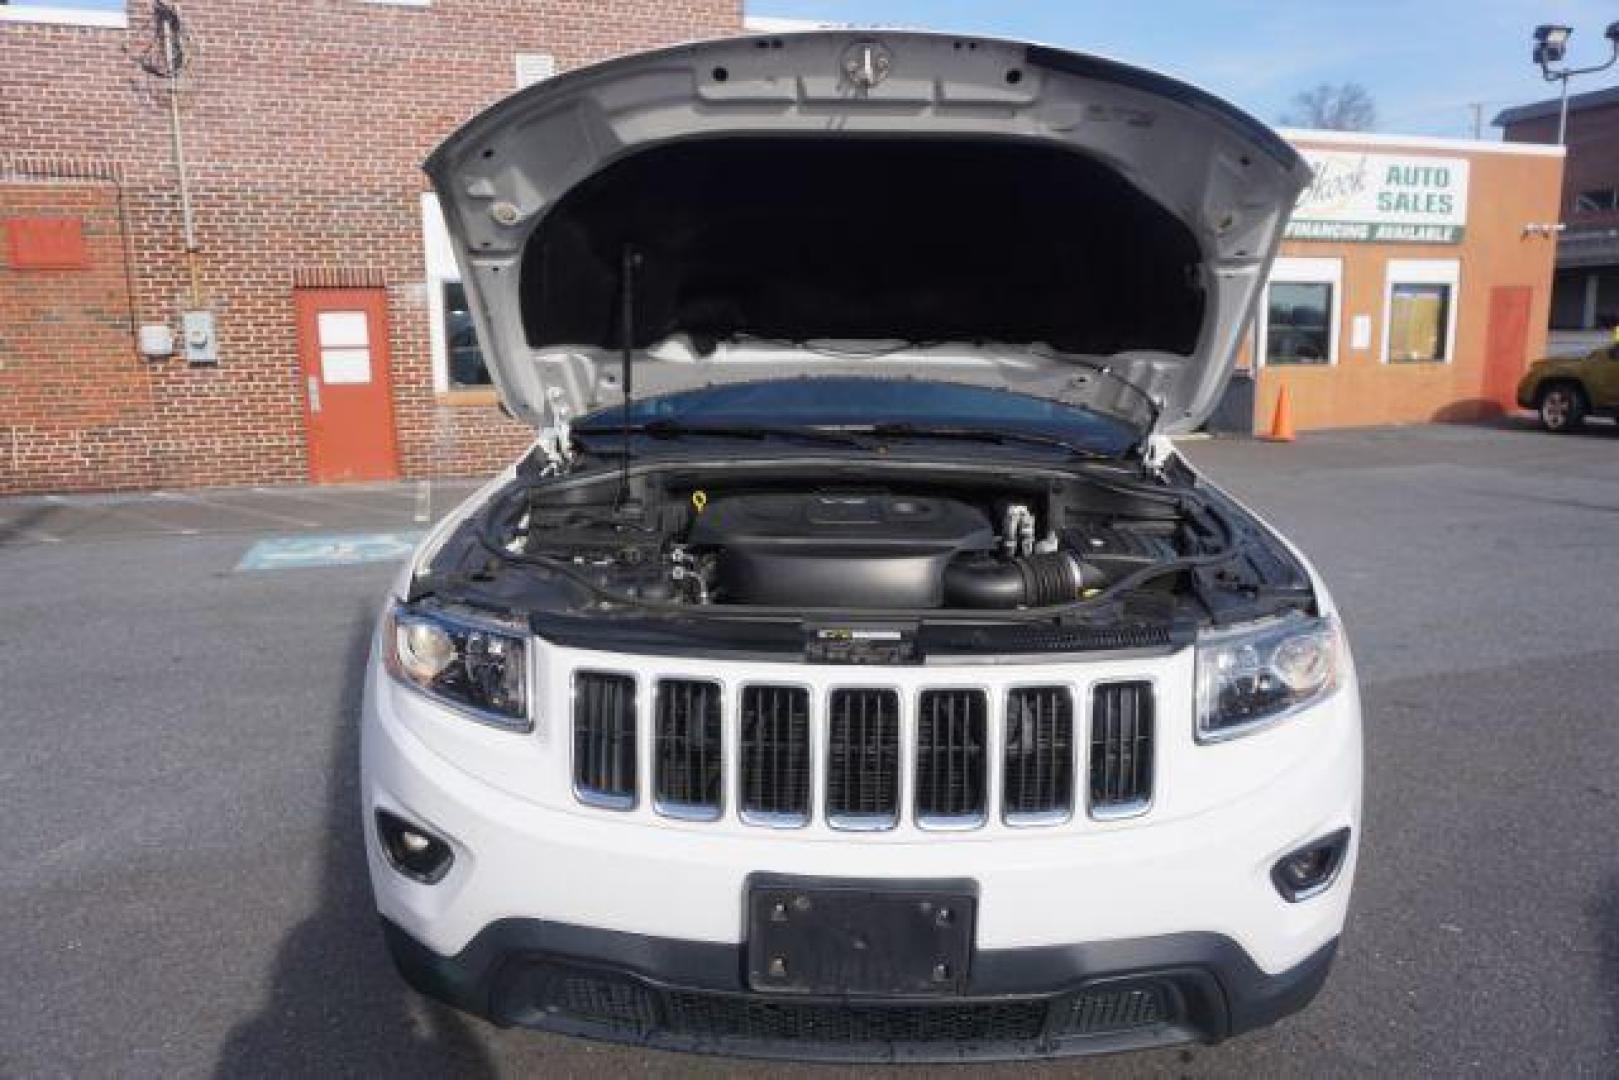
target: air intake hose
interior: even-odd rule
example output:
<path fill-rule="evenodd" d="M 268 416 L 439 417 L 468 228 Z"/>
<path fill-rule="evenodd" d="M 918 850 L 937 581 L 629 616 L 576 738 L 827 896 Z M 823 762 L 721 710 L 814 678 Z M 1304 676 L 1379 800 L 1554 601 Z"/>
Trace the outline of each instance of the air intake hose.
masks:
<path fill-rule="evenodd" d="M 1080 598 L 1084 590 L 1103 582 L 1100 572 L 1064 551 L 1006 559 L 976 558 L 951 562 L 942 573 L 946 606 L 968 608 L 998 608 L 1039 607 L 1069 602 Z"/>

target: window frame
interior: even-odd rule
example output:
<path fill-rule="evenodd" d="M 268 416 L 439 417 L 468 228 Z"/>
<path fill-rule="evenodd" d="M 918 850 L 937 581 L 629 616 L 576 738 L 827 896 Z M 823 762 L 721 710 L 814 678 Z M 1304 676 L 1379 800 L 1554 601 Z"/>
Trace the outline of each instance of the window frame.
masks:
<path fill-rule="evenodd" d="M 112 4 L 104 9 L 59 6 L 34 0 L 12 0 L 12 3 L 0 4 L 0 23 L 51 25 L 128 30 L 129 21 L 127 1 L 118 3 L 115 10 Z"/>
<path fill-rule="evenodd" d="M 499 393 L 493 385 L 464 387 L 451 385 L 449 374 L 449 353 L 447 313 L 444 294 L 446 284 L 463 284 L 463 279 L 454 255 L 447 228 L 436 194 L 430 191 L 420 193 L 426 298 L 428 314 L 428 339 L 432 389 L 443 404 L 495 404 Z"/>
<path fill-rule="evenodd" d="M 1256 342 L 1254 367 L 1256 371 L 1272 366 L 1287 370 L 1336 367 L 1339 363 L 1342 333 L 1343 261 L 1342 257 L 1277 257 L 1263 288 L 1261 317 L 1254 319 Z M 1270 293 L 1272 284 L 1325 285 L 1330 287 L 1328 353 L 1326 363 L 1279 362 L 1273 366 L 1268 356 Z"/>
<path fill-rule="evenodd" d="M 1380 362 L 1385 365 L 1398 366 L 1451 365 L 1455 358 L 1455 340 L 1461 302 L 1460 259 L 1391 259 L 1385 264 Z M 1400 285 L 1443 285 L 1449 288 L 1449 299 L 1446 308 L 1446 325 L 1444 333 L 1444 354 L 1442 358 L 1429 360 L 1392 360 L 1390 356 L 1392 303 L 1394 289 Z"/>

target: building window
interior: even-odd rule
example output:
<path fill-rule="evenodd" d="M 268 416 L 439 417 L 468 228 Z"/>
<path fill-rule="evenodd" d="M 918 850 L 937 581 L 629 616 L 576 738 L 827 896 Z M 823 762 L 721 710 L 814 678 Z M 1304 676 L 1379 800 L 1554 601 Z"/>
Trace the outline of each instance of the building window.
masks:
<path fill-rule="evenodd" d="M 49 0 L 0 0 L 0 22 L 33 23 L 118 29 L 126 29 L 128 24 L 125 0 L 64 0 L 60 3 L 53 3 Z"/>
<path fill-rule="evenodd" d="M 1342 260 L 1337 258 L 1282 257 L 1275 260 L 1266 289 L 1265 318 L 1259 321 L 1258 356 L 1262 365 L 1329 365 L 1337 362 L 1341 296 Z"/>
<path fill-rule="evenodd" d="M 1275 282 L 1269 287 L 1265 363 L 1270 364 L 1327 364 L 1331 357 L 1333 285 L 1329 283 Z"/>
<path fill-rule="evenodd" d="M 471 389 L 482 392 L 458 399 L 461 404 L 492 404 L 494 400 L 492 383 L 478 338 L 444 218 L 435 195 L 425 191 L 421 197 L 430 354 L 434 390 L 443 395 Z"/>
<path fill-rule="evenodd" d="M 1451 290 L 1449 285 L 1400 283 L 1391 286 L 1389 360 L 1396 362 L 1421 361 L 1443 361 L 1447 359 L 1446 336 L 1449 314 Z"/>
<path fill-rule="evenodd" d="M 458 281 L 446 281 L 442 283 L 443 323 L 445 336 L 444 351 L 447 362 L 448 385 L 451 390 L 491 386 L 492 381 L 486 366 L 467 301 L 464 286 Z"/>
<path fill-rule="evenodd" d="M 1384 361 L 1395 363 L 1448 362 L 1453 355 L 1457 300 L 1459 289 L 1459 263 L 1455 260 L 1391 260 L 1388 266 L 1384 320 Z"/>
<path fill-rule="evenodd" d="M 1575 200 L 1575 212 L 1608 212 L 1619 210 L 1619 188 L 1610 187 L 1579 192 Z"/>

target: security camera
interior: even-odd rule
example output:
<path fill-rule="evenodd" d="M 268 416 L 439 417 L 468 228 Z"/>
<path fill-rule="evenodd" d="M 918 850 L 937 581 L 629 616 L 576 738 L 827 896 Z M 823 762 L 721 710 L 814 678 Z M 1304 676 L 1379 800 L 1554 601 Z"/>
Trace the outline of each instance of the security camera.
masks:
<path fill-rule="evenodd" d="M 1564 57 L 1568 40 L 1573 31 L 1570 27 L 1552 24 L 1543 24 L 1536 27 L 1534 34 L 1535 46 L 1533 57 L 1536 64 L 1545 64 L 1560 61 Z"/>

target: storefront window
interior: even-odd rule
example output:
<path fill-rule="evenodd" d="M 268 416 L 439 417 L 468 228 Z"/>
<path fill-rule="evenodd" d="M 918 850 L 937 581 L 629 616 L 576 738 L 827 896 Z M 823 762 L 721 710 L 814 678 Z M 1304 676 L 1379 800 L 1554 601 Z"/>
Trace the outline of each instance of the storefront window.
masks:
<path fill-rule="evenodd" d="M 464 288 L 460 282 L 447 281 L 442 283 L 444 316 L 445 349 L 450 387 L 454 389 L 490 386 L 492 381 L 486 366 L 468 305 Z"/>
<path fill-rule="evenodd" d="M 1331 283 L 1274 282 L 1269 286 L 1265 362 L 1276 364 L 1327 364 L 1332 354 L 1332 287 Z"/>
<path fill-rule="evenodd" d="M 1394 283 L 1390 286 L 1388 342 L 1388 359 L 1392 362 L 1446 361 L 1452 288 L 1449 284 L 1433 283 Z"/>

